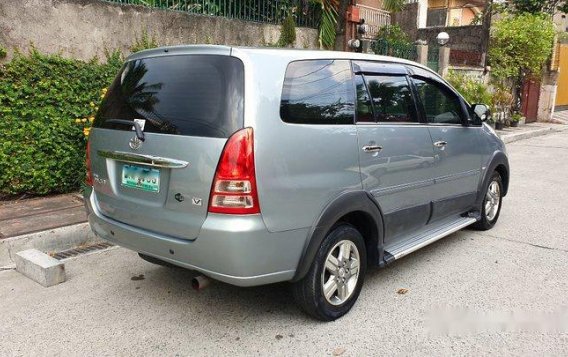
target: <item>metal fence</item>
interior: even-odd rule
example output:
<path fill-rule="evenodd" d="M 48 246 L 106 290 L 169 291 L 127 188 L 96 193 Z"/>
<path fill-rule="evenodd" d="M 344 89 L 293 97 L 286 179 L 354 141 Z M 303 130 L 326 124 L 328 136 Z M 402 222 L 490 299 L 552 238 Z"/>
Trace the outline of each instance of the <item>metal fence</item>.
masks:
<path fill-rule="evenodd" d="M 257 22 L 275 24 L 279 24 L 290 14 L 294 15 L 297 26 L 303 27 L 318 28 L 321 15 L 321 6 L 317 3 L 299 0 L 102 0 L 108 2 L 129 5 L 139 5 L 147 7 L 173 11 L 177 11 L 200 15 L 224 17 L 234 19 Z"/>
<path fill-rule="evenodd" d="M 428 47 L 427 63 L 426 64 L 429 68 L 436 72 L 440 71 L 439 70 L 440 47 L 436 44 L 434 44 L 430 43 Z"/>
<path fill-rule="evenodd" d="M 380 39 L 371 41 L 371 49 L 375 54 L 396 57 L 410 60 L 415 61 L 417 60 L 417 49 L 416 45 L 412 44 L 393 44 L 384 39 Z"/>
<path fill-rule="evenodd" d="M 365 23 L 368 27 L 368 32 L 363 36 L 364 38 L 373 39 L 376 37 L 380 28 L 391 24 L 391 16 L 389 12 L 384 10 L 370 7 L 362 5 L 357 5 L 360 14 L 360 18 L 365 20 Z"/>

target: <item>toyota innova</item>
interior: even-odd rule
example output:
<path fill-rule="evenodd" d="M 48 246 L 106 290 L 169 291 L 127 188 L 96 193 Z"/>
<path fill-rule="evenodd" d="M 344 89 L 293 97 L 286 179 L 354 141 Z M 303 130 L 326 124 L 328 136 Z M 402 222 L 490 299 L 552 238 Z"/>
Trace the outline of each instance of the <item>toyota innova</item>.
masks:
<path fill-rule="evenodd" d="M 469 103 L 436 73 L 414 62 L 389 57 L 343 52 L 244 48 L 200 45 L 159 48 L 131 55 L 108 90 L 96 116 L 88 143 L 86 203 L 90 225 L 97 236 L 139 253 L 146 260 L 195 270 L 210 278 L 243 287 L 290 281 L 296 301 L 306 312 L 322 320 L 333 320 L 347 313 L 358 298 L 368 266 L 382 267 L 424 246 L 468 226 L 486 230 L 496 224 L 509 181 L 509 166 L 504 145 L 491 128 L 483 123 L 489 114 L 487 106 Z"/>

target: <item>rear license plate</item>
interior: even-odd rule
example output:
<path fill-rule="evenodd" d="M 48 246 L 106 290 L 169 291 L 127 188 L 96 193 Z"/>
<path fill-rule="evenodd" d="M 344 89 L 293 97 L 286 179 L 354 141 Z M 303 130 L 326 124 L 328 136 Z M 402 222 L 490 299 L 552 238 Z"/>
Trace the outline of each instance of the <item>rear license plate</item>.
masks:
<path fill-rule="evenodd" d="M 132 165 L 123 165 L 121 183 L 121 185 L 126 187 L 138 189 L 145 191 L 158 193 L 160 186 L 160 170 L 151 168 Z"/>

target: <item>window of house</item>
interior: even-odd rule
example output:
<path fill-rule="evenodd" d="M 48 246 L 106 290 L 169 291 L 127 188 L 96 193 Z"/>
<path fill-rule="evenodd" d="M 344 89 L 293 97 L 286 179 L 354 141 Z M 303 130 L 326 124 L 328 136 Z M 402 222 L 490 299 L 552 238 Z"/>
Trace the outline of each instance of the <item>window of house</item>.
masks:
<path fill-rule="evenodd" d="M 427 12 L 427 24 L 426 22 L 427 27 L 435 27 L 446 26 L 447 12 L 447 8 L 429 8 Z"/>
<path fill-rule="evenodd" d="M 307 60 L 293 62 L 288 65 L 285 76 L 281 100 L 280 113 L 282 120 L 289 123 L 306 124 L 354 124 L 355 108 L 354 100 L 355 96 L 351 68 L 349 60 Z"/>
<path fill-rule="evenodd" d="M 430 80 L 414 78 L 412 79 L 417 89 L 419 97 L 423 107 L 426 118 L 429 123 L 446 124 L 462 124 L 463 112 L 459 97 L 442 85 Z"/>

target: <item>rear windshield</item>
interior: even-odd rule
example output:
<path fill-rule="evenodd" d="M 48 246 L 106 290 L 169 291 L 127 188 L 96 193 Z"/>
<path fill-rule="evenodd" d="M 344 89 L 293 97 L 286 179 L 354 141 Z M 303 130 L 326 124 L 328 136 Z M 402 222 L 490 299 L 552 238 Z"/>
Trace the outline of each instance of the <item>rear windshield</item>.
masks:
<path fill-rule="evenodd" d="M 94 127 L 122 130 L 132 130 L 131 126 L 108 122 L 109 118 L 126 120 L 143 119 L 144 132 L 207 137 L 220 137 L 225 138 L 243 127 L 244 85 L 244 73 L 242 61 L 234 57 L 214 55 L 179 55 L 142 59 L 127 62 L 109 89 L 94 120 Z"/>

